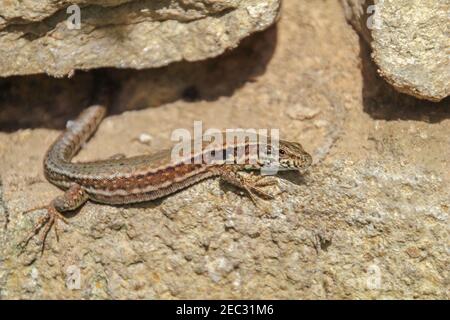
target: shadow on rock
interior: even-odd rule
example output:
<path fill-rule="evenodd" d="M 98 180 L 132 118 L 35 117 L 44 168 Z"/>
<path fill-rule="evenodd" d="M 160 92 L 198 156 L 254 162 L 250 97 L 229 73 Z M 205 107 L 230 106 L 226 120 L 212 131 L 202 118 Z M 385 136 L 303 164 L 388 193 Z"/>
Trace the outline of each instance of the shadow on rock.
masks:
<path fill-rule="evenodd" d="M 98 103 L 107 105 L 111 114 L 119 114 L 128 110 L 135 110 L 159 106 L 163 104 L 181 100 L 192 102 L 203 100 L 213 101 L 225 96 L 230 96 L 238 89 L 263 74 L 275 51 L 277 40 L 277 27 L 275 26 L 267 30 L 244 39 L 238 47 L 216 58 L 195 62 L 178 62 L 163 68 L 139 70 L 106 68 L 87 71 L 79 71 L 71 78 L 58 79 L 45 75 L 16 76 L 0 79 L 0 131 L 8 132 L 28 128 L 39 128 L 64 129 L 67 120 L 75 118 L 86 106 Z"/>
<path fill-rule="evenodd" d="M 450 96 L 438 103 L 418 99 L 408 95 L 398 92 L 377 73 L 377 67 L 370 57 L 370 47 L 364 40 L 360 39 L 361 57 L 363 81 L 363 99 L 364 111 L 370 115 L 373 119 L 385 120 L 389 121 L 394 120 L 409 120 L 422 121 L 432 123 L 437 123 L 450 118 Z"/>

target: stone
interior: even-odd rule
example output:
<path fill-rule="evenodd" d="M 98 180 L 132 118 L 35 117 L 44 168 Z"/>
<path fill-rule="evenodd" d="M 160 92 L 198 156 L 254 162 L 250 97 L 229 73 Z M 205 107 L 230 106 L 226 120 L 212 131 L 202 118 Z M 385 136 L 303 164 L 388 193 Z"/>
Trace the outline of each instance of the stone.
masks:
<path fill-rule="evenodd" d="M 266 29 L 276 21 L 280 10 L 280 0 L 172 0 L 158 1 L 108 0 L 100 1 L 87 0 L 71 1 L 7 1 L 0 9 L 0 76 L 22 75 L 40 73 L 46 73 L 55 77 L 72 76 L 76 70 L 88 70 L 93 68 L 110 67 L 139 69 L 161 67 L 177 61 L 196 61 L 217 56 L 225 51 L 236 47 L 242 39 L 256 32 Z M 74 5 L 78 5 L 80 18 L 79 26 L 74 18 L 77 13 L 71 9 Z"/>
<path fill-rule="evenodd" d="M 450 49 L 450 44 L 448 32 L 450 5 L 449 1 L 431 0 L 340 0 L 343 4 L 348 19 L 370 45 L 372 49 L 372 57 L 378 68 L 378 72 L 382 77 L 399 91 L 418 98 L 438 102 L 450 95 L 450 61 L 448 53 Z"/>

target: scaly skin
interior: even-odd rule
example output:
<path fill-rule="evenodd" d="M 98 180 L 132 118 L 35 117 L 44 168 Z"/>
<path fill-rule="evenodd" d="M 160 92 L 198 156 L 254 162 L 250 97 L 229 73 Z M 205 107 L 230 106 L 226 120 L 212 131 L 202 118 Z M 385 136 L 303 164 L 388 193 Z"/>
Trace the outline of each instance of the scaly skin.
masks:
<path fill-rule="evenodd" d="M 56 198 L 48 205 L 27 211 L 28 212 L 43 208 L 47 209 L 47 215 L 41 218 L 29 237 L 25 240 L 25 244 L 45 226 L 41 239 L 43 252 L 47 235 L 53 225 L 57 226 L 57 220 L 66 221 L 62 214 L 80 208 L 87 200 L 112 205 L 126 204 L 154 200 L 171 194 L 207 178 L 218 176 L 227 182 L 246 190 L 253 202 L 258 205 L 255 194 L 265 198 L 272 198 L 259 188 L 271 184 L 273 180 L 265 182 L 259 177 L 252 179 L 242 177 L 238 172 L 246 170 L 258 170 L 268 161 L 280 170 L 296 170 L 303 171 L 311 165 L 312 158 L 299 143 L 278 140 L 278 145 L 263 136 L 259 136 L 255 141 L 245 140 L 240 141 L 233 139 L 231 143 L 227 141 L 225 133 L 221 133 L 222 141 L 211 144 L 204 142 L 199 152 L 192 151 L 187 156 L 172 160 L 172 149 L 160 151 L 154 154 L 126 158 L 122 157 L 90 162 L 76 163 L 70 162 L 81 147 L 93 134 L 101 122 L 106 112 L 103 106 L 92 106 L 83 111 L 77 119 L 68 123 L 67 128 L 52 145 L 47 152 L 44 161 L 44 172 L 48 181 L 66 191 L 63 195 Z M 234 156 L 231 161 L 210 162 L 208 156 L 214 155 L 223 160 L 225 154 Z M 273 155 L 278 154 L 276 158 L 261 158 L 259 150 L 267 150 Z M 254 161 L 250 161 L 250 154 L 255 155 Z M 55 231 L 58 236 L 57 227 Z"/>

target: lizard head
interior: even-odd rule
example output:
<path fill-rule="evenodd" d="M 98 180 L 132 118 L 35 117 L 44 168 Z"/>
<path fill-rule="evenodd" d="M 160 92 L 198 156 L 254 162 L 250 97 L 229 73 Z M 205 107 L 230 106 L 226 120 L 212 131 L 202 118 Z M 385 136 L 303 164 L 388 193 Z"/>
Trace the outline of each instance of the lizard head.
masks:
<path fill-rule="evenodd" d="M 300 143 L 287 141 L 283 140 L 279 140 L 277 148 L 272 145 L 270 152 L 271 155 L 266 163 L 269 167 L 274 166 L 278 168 L 278 170 L 284 171 L 293 170 L 298 170 L 302 172 L 310 166 L 312 162 L 312 157 L 305 151 Z M 278 157 L 272 157 L 277 154 L 278 152 Z"/>
<path fill-rule="evenodd" d="M 312 157 L 305 151 L 300 143 L 294 142 L 285 141 L 281 140 L 279 143 L 279 151 L 278 149 L 279 157 L 279 162 L 281 169 L 290 170 L 300 170 L 302 171 L 306 169 L 311 165 L 312 161 Z"/>

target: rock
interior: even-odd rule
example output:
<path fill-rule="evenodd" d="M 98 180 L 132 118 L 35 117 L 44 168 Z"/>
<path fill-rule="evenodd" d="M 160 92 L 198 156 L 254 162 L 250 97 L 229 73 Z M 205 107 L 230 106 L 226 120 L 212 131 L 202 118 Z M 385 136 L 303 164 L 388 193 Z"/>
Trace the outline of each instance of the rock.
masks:
<path fill-rule="evenodd" d="M 91 0 L 76 1 L 80 9 L 80 23 L 78 28 L 74 19 L 77 11 L 65 11 L 73 4 L 66 1 L 8 1 L 0 10 L 0 76 L 4 76 L 43 73 L 58 77 L 73 75 L 74 70 L 107 67 L 142 69 L 164 66 L 172 62 L 184 60 L 193 61 L 214 57 L 229 49 L 236 47 L 241 40 L 253 33 L 266 29 L 276 21 L 280 8 L 280 0 L 204 0 L 200 1 L 172 0 L 162 2 L 123 0 L 105 0 L 100 2 Z"/>
<path fill-rule="evenodd" d="M 448 29 L 450 6 L 450 2 L 435 0 L 399 0 L 395 1 L 377 0 L 373 6 L 373 0 L 342 0 L 348 19 L 352 24 L 370 44 L 373 51 L 372 56 L 379 69 L 378 73 L 399 91 L 418 98 L 438 102 L 450 95 L 450 60 L 448 54 L 450 47 L 448 35 Z"/>

